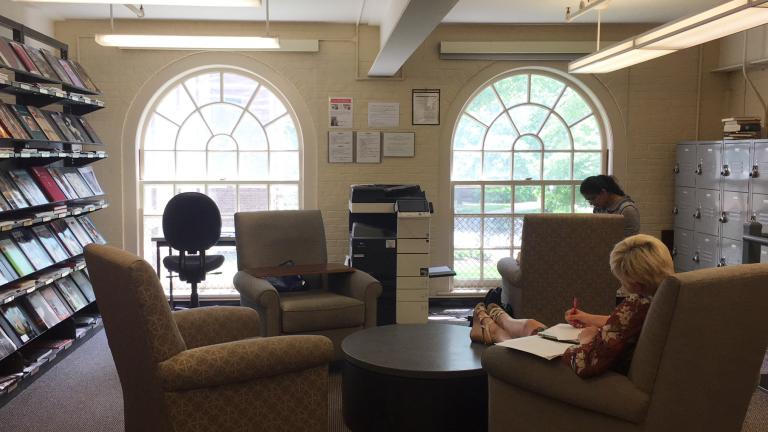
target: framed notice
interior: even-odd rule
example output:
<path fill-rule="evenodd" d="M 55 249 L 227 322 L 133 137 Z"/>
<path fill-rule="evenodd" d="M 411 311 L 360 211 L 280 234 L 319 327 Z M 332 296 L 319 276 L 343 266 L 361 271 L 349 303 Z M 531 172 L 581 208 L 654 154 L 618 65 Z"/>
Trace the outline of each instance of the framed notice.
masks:
<path fill-rule="evenodd" d="M 414 89 L 412 92 L 412 125 L 440 125 L 440 89 Z"/>
<path fill-rule="evenodd" d="M 356 142 L 356 163 L 381 163 L 381 132 L 358 132 L 355 134 Z"/>
<path fill-rule="evenodd" d="M 353 154 L 354 144 L 352 131 L 332 131 L 328 133 L 328 163 L 350 163 L 354 162 Z"/>
<path fill-rule="evenodd" d="M 415 157 L 415 132 L 384 132 L 382 140 L 383 156 L 386 157 Z"/>

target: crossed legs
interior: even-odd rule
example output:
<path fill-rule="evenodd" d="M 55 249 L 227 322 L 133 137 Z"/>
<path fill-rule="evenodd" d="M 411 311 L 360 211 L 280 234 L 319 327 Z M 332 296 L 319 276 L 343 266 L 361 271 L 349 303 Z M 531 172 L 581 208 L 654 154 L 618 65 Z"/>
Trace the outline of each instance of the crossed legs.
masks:
<path fill-rule="evenodd" d="M 489 345 L 509 339 L 531 335 L 546 327 L 538 321 L 533 319 L 516 319 L 509 316 L 502 308 L 495 304 L 491 304 L 486 308 L 485 303 L 479 303 L 475 308 L 473 316 L 472 327 L 470 335 L 472 341 L 482 343 Z"/>

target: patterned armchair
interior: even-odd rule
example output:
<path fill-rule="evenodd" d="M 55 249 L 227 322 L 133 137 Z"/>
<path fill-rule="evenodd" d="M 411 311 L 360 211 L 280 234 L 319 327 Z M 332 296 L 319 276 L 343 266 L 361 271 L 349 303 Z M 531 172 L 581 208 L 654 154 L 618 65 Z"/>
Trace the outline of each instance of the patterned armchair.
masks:
<path fill-rule="evenodd" d="M 320 431 L 328 429 L 328 364 L 332 355 L 332 347 L 328 338 L 317 336 L 259 338 L 259 316 L 251 309 L 239 307 L 208 307 L 171 312 L 157 277 L 150 265 L 137 256 L 113 247 L 92 244 L 86 248 L 85 255 L 111 350 L 123 390 L 125 430 L 129 432 L 206 431 Z"/>
<path fill-rule="evenodd" d="M 564 321 L 564 312 L 572 302 L 574 296 L 578 297 L 582 309 L 588 312 L 607 315 L 616 306 L 616 292 L 620 285 L 610 272 L 609 257 L 614 245 L 624 238 L 623 231 L 624 226 L 623 215 L 576 214 L 525 215 L 522 233 L 521 260 L 519 264 L 513 257 L 503 258 L 496 265 L 502 277 L 502 300 L 511 305 L 515 317 L 536 319 L 547 325 L 553 325 Z"/>
<path fill-rule="evenodd" d="M 765 318 L 765 306 L 768 302 L 768 264 L 750 264 L 676 274 L 663 282 L 653 299 L 637 344 L 628 375 L 609 371 L 590 379 L 579 378 L 568 366 L 557 360 L 547 361 L 522 352 L 495 346 L 484 351 L 482 361 L 488 375 L 489 391 L 489 431 L 574 431 L 649 432 L 666 431 L 739 432 L 756 386 L 768 339 L 768 322 Z"/>
<path fill-rule="evenodd" d="M 327 264 L 325 232 L 321 213 L 317 210 L 294 211 L 243 212 L 235 214 L 235 227 L 237 242 L 238 273 L 234 276 L 234 285 L 241 295 L 241 305 L 255 308 L 261 316 L 262 335 L 267 336 L 299 334 L 320 334 L 333 340 L 335 360 L 342 358 L 340 346 L 344 337 L 363 328 L 376 326 L 377 314 L 377 301 L 382 291 L 382 285 L 370 275 L 360 270 L 350 273 L 305 277 L 309 290 L 296 292 L 280 293 L 265 279 L 252 276 L 248 269 L 275 266 L 289 259 L 297 265 Z"/>

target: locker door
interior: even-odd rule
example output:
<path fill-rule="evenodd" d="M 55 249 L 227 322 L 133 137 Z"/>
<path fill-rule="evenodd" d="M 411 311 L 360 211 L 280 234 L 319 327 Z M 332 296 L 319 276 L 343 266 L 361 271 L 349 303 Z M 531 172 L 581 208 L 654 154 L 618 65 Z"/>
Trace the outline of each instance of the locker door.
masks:
<path fill-rule="evenodd" d="M 728 266 L 737 265 L 742 263 L 742 241 L 723 238 L 721 240 L 719 265 L 724 266 Z"/>
<path fill-rule="evenodd" d="M 696 188 L 719 189 L 719 185 L 721 168 L 721 143 L 714 143 L 710 144 L 700 144 L 697 148 L 697 167 L 694 169 L 697 174 L 696 181 Z"/>
<path fill-rule="evenodd" d="M 709 268 L 716 267 L 719 261 L 719 250 L 717 237 L 697 232 L 694 235 L 694 245 L 695 249 L 693 259 L 696 268 Z"/>
<path fill-rule="evenodd" d="M 721 170 L 723 189 L 725 190 L 741 192 L 748 192 L 749 173 L 751 172 L 750 155 L 751 142 L 743 142 L 731 143 L 725 142 L 722 154 L 723 158 Z"/>
<path fill-rule="evenodd" d="M 755 217 L 755 221 L 760 223 L 763 225 L 762 229 L 763 233 L 768 233 L 768 195 L 760 194 L 752 194 L 752 202 L 753 216 Z"/>
<path fill-rule="evenodd" d="M 761 247 L 760 263 L 768 263 L 768 247 L 764 246 Z"/>
<path fill-rule="evenodd" d="M 677 272 L 688 271 L 694 269 L 693 255 L 694 251 L 693 238 L 693 231 L 677 228 L 674 231 L 674 246 L 673 251 L 675 267 Z"/>
<path fill-rule="evenodd" d="M 694 188 L 682 187 L 677 187 L 675 193 L 675 206 L 673 210 L 674 216 L 674 226 L 677 227 L 692 230 L 694 227 L 694 214 L 697 208 L 696 199 L 696 191 Z"/>
<path fill-rule="evenodd" d="M 752 193 L 768 194 L 768 142 L 764 141 L 756 141 L 754 145 L 752 167 L 750 167 L 754 172 L 752 180 Z"/>
<path fill-rule="evenodd" d="M 713 235 L 718 235 L 720 211 L 720 195 L 719 191 L 704 189 L 697 189 L 696 194 L 697 208 L 694 213 L 694 230 L 698 232 Z"/>
<path fill-rule="evenodd" d="M 722 236 L 736 240 L 741 240 L 743 233 L 743 224 L 749 220 L 749 211 L 748 194 L 738 192 L 724 191 L 723 194 L 722 210 L 720 218 L 722 232 Z"/>
<path fill-rule="evenodd" d="M 675 167 L 675 185 L 678 186 L 694 187 L 696 175 L 695 173 L 697 165 L 696 158 L 696 144 L 682 144 L 677 146 L 677 159 Z"/>

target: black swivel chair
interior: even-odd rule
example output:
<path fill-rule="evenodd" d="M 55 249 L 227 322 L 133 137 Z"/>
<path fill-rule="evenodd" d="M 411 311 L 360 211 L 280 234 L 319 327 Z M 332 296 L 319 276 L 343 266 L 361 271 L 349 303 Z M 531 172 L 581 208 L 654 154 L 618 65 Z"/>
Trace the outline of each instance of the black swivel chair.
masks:
<path fill-rule="evenodd" d="M 169 201 L 164 210 L 162 223 L 164 236 L 172 248 L 179 251 L 180 255 L 168 256 L 163 259 L 164 266 L 170 271 L 178 273 L 180 280 L 191 284 L 190 307 L 199 307 L 199 300 L 197 290 L 197 284 L 205 279 L 206 273 L 216 269 L 224 263 L 224 255 L 212 255 L 206 256 L 205 251 L 214 245 L 219 240 L 221 229 L 221 217 L 218 207 L 210 197 L 198 192 L 185 192 L 175 196 Z"/>

